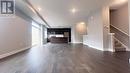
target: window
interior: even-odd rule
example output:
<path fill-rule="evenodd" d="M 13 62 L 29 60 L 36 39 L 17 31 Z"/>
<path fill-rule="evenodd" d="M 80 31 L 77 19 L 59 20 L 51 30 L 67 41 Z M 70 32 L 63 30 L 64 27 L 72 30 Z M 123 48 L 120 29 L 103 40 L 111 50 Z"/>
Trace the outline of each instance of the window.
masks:
<path fill-rule="evenodd" d="M 13 14 L 14 12 L 14 1 L 13 0 L 11 1 L 7 0 L 9 1 L 0 1 L 1 4 L 0 5 L 1 9 L 0 7 L 1 11 L 1 14 Z"/>
<path fill-rule="evenodd" d="M 38 24 L 34 22 L 32 22 L 32 46 L 36 45 L 40 45 L 42 43 L 41 40 L 42 40 L 41 36 L 42 34 L 41 25 Z"/>

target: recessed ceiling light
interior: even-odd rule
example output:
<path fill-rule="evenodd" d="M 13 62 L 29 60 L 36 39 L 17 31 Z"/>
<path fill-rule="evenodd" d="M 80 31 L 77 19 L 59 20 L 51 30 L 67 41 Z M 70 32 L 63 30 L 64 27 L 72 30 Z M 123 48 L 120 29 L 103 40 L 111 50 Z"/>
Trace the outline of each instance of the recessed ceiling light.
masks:
<path fill-rule="evenodd" d="M 72 13 L 76 13 L 77 9 L 76 11 L 76 8 L 72 8 L 71 11 Z"/>
<path fill-rule="evenodd" d="M 38 11 L 41 11 L 41 9 L 42 8 L 38 7 Z"/>
<path fill-rule="evenodd" d="M 80 22 L 80 24 L 84 25 L 86 23 L 84 22 Z"/>

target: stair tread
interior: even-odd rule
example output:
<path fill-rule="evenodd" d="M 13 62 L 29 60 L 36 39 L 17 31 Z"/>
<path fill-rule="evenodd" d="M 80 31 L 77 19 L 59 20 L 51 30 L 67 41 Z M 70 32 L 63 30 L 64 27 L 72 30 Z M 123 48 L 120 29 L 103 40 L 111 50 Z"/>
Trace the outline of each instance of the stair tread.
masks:
<path fill-rule="evenodd" d="M 122 47 L 122 45 L 115 45 L 115 47 Z"/>
<path fill-rule="evenodd" d="M 118 52 L 122 52 L 126 51 L 126 49 L 121 43 L 116 40 L 115 43 L 115 51 Z"/>
<path fill-rule="evenodd" d="M 121 50 L 117 51 L 117 50 L 114 52 L 126 52 L 126 50 L 122 50 L 120 51 Z"/>
<path fill-rule="evenodd" d="M 126 49 L 115 49 L 115 51 L 126 51 Z"/>
<path fill-rule="evenodd" d="M 123 45 L 121 43 L 114 43 L 116 44 L 120 44 Z"/>
<path fill-rule="evenodd" d="M 118 41 L 115 41 L 115 43 L 118 43 Z"/>
<path fill-rule="evenodd" d="M 117 49 L 127 49 L 124 47 L 114 47 Z"/>

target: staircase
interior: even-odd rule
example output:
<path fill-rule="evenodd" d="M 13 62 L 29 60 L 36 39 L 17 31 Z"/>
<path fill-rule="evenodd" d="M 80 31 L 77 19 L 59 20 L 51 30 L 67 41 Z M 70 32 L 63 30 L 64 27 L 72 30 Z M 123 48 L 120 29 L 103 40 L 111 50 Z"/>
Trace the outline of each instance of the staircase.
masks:
<path fill-rule="evenodd" d="M 115 39 L 115 52 L 125 52 L 126 50 L 126 49 L 120 42 Z"/>
<path fill-rule="evenodd" d="M 109 47 L 113 49 L 112 51 L 114 51 L 114 52 L 124 52 L 127 51 L 127 48 L 125 48 L 129 46 L 129 34 L 126 33 L 115 26 L 111 24 L 110 26 L 110 33 L 112 34 L 113 33 L 114 35 L 109 35 L 112 36 L 110 38 L 111 39 L 110 42 L 111 42 L 111 45 L 112 47 Z M 113 41 L 111 41 L 111 40 L 113 40 Z M 114 42 L 112 43 L 112 42 Z M 114 44 L 112 45 L 112 44 Z"/>

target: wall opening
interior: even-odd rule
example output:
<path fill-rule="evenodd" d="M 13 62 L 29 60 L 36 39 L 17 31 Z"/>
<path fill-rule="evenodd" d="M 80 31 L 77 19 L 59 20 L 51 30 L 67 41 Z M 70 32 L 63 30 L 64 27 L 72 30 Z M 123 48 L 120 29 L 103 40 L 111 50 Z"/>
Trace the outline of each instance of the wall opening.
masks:
<path fill-rule="evenodd" d="M 119 43 L 123 45 L 120 47 L 125 47 L 126 49 L 127 50 L 129 46 L 129 15 L 128 11 L 129 13 L 128 8 L 128 2 L 124 4 L 115 8 L 111 8 L 110 11 L 110 31 L 111 33 L 115 33 L 115 41 L 121 42 Z M 115 49 L 117 47 L 115 44 Z"/>

